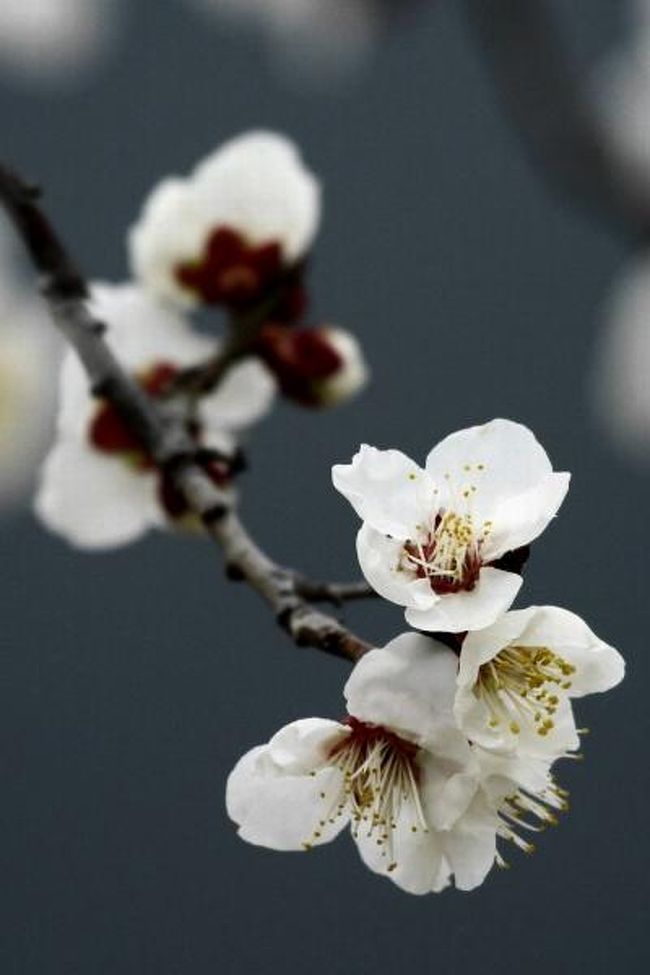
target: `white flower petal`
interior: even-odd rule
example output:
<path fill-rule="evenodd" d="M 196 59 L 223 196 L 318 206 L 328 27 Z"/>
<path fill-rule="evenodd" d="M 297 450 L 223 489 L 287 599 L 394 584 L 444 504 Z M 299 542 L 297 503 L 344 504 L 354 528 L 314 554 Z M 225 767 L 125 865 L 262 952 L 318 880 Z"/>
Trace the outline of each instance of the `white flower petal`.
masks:
<path fill-rule="evenodd" d="M 456 683 L 458 659 L 450 649 L 436 641 L 416 633 L 403 633 L 381 649 L 374 650 L 362 657 L 355 667 L 344 688 L 349 713 L 357 719 L 401 732 L 449 752 L 463 751 L 452 714 Z"/>
<path fill-rule="evenodd" d="M 542 533 L 557 513 L 568 491 L 571 474 L 559 472 L 545 475 L 539 483 L 521 494 L 508 498 L 497 505 L 493 515 L 493 528 L 482 549 L 483 561 L 493 561 L 508 552 L 529 544 Z"/>
<path fill-rule="evenodd" d="M 335 465 L 332 470 L 333 486 L 347 498 L 358 515 L 379 532 L 404 540 L 416 535 L 416 524 L 432 510 L 434 485 L 424 472 L 404 454 L 397 450 L 382 450 L 363 444 L 349 465 Z"/>
<path fill-rule="evenodd" d="M 477 776 L 473 769 L 460 771 L 453 773 L 448 763 L 443 766 L 430 752 L 423 752 L 419 757 L 419 763 L 422 770 L 421 779 L 421 799 L 427 822 L 438 830 L 450 830 L 466 812 L 473 801 L 479 785 Z M 466 762 L 470 762 L 471 756 L 468 751 L 465 755 Z"/>
<path fill-rule="evenodd" d="M 257 245 L 276 240 L 282 244 L 285 260 L 292 262 L 305 254 L 313 242 L 320 220 L 320 187 L 314 175 L 305 167 L 295 144 L 280 134 L 266 131 L 253 131 L 232 139 L 196 167 L 193 177 L 198 196 L 203 204 L 213 227 L 216 222 L 240 230 L 249 241 Z"/>
<path fill-rule="evenodd" d="M 426 471 L 435 482 L 448 484 L 452 496 L 462 497 L 463 488 L 468 484 L 476 488 L 472 498 L 472 507 L 477 521 L 493 518 L 494 510 L 505 498 L 518 495 L 536 486 L 552 469 L 546 452 L 526 426 L 503 419 L 495 419 L 483 425 L 473 427 L 453 433 L 434 447 L 427 458 Z"/>
<path fill-rule="evenodd" d="M 214 393 L 202 399 L 199 408 L 199 415 L 204 425 L 202 441 L 205 446 L 220 449 L 217 443 L 211 440 L 213 431 L 221 438 L 225 431 L 235 434 L 261 418 L 269 411 L 275 395 L 276 385 L 270 373 L 257 360 L 249 359 L 231 369 Z"/>
<path fill-rule="evenodd" d="M 318 717 L 298 720 L 282 728 L 268 743 L 268 754 L 276 766 L 285 772 L 293 774 L 306 774 L 319 770 L 326 764 L 332 749 L 350 734 L 350 729 L 338 722 Z"/>
<path fill-rule="evenodd" d="M 418 578 L 401 567 L 403 542 L 389 537 L 377 531 L 365 522 L 358 533 L 356 542 L 357 554 L 362 571 L 369 584 L 384 598 L 399 605 L 425 610 L 439 602 L 440 597 L 435 594 L 428 580 Z"/>
<path fill-rule="evenodd" d="M 156 496 L 156 479 L 152 474 L 133 471 L 123 460 L 105 456 L 75 441 L 62 441 L 52 449 L 42 469 L 40 486 L 35 503 L 36 512 L 48 528 L 64 537 L 70 544 L 82 548 L 110 548 L 131 542 L 153 527 L 162 527 L 166 521 Z"/>
<path fill-rule="evenodd" d="M 268 745 L 251 749 L 238 763 L 228 778 L 226 790 L 226 803 L 229 817 L 238 824 L 240 837 L 250 843 L 281 851 L 298 850 L 328 842 L 335 838 L 347 824 L 348 818 L 342 814 L 329 823 L 327 812 L 342 788 L 342 774 L 337 768 L 325 767 L 315 775 L 295 775 L 286 773 L 271 758 Z"/>
<path fill-rule="evenodd" d="M 361 856 L 365 864 L 374 872 L 385 876 L 406 892 L 417 895 L 440 891 L 447 885 L 447 878 L 441 869 L 443 860 L 441 838 L 434 830 L 425 831 L 414 823 L 413 810 L 404 803 L 396 820 L 395 829 L 391 830 L 390 844 L 379 845 L 375 833 L 370 833 L 361 825 L 355 838 Z"/>
<path fill-rule="evenodd" d="M 481 798 L 477 797 L 469 810 L 453 830 L 441 834 L 440 837 L 446 859 L 454 875 L 455 886 L 460 890 L 467 891 L 474 889 L 481 884 L 494 865 L 497 851 L 495 817 Z"/>
<path fill-rule="evenodd" d="M 195 365 L 214 354 L 218 347 L 214 340 L 193 330 L 185 317 L 156 302 L 146 290 L 131 282 L 117 285 L 97 282 L 92 285 L 91 310 L 96 317 L 107 324 L 106 340 L 123 365 L 133 371 L 139 371 L 156 362 L 168 362 L 183 367 Z"/>
<path fill-rule="evenodd" d="M 617 650 L 600 640 L 580 617 L 567 610 L 551 606 L 533 608 L 528 624 L 519 641 L 523 646 L 536 645 L 547 646 L 577 669 L 571 676 L 571 687 L 568 692 L 570 697 L 580 697 L 587 694 L 609 690 L 623 679 L 625 671 L 625 662 Z"/>
<path fill-rule="evenodd" d="M 432 607 L 425 610 L 407 608 L 405 616 L 407 621 L 413 628 L 432 632 L 461 632 L 481 629 L 488 626 L 510 607 L 521 587 L 523 580 L 519 575 L 486 566 L 481 569 L 477 583 L 472 590 L 447 594 Z"/>
<path fill-rule="evenodd" d="M 173 271 L 178 264 L 193 260 L 202 252 L 206 238 L 205 216 L 202 212 L 202 202 L 193 191 L 191 182 L 180 178 L 167 178 L 160 182 L 153 190 L 145 202 L 139 221 L 129 230 L 128 241 L 131 267 L 135 277 L 141 281 L 152 295 L 183 307 L 190 307 L 198 303 L 194 294 L 179 284 Z"/>
<path fill-rule="evenodd" d="M 135 273 L 151 291 L 169 300 L 187 305 L 194 301 L 175 280 L 175 270 L 179 265 L 199 259 L 211 233 L 220 228 L 231 228 L 253 246 L 279 242 L 286 262 L 291 263 L 301 258 L 311 246 L 320 221 L 320 187 L 313 174 L 306 169 L 295 146 L 288 140 L 275 133 L 259 131 L 247 133 L 226 143 L 201 163 L 187 179 L 166 180 L 154 190 L 145 204 L 142 216 L 130 233 L 131 260 Z"/>
<path fill-rule="evenodd" d="M 510 611 L 501 616 L 491 625 L 485 628 L 468 633 L 463 643 L 460 659 L 458 682 L 459 687 L 472 688 L 476 681 L 480 667 L 493 658 L 505 647 L 511 644 L 516 644 L 536 612 L 536 607 Z"/>

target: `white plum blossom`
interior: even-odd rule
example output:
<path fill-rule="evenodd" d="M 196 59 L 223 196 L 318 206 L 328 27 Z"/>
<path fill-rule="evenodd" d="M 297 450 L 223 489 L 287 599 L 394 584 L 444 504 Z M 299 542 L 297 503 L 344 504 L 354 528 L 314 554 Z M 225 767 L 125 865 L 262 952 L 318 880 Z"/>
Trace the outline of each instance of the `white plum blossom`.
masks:
<path fill-rule="evenodd" d="M 484 425 L 472 427 L 448 436 L 429 453 L 424 470 L 398 450 L 379 450 L 364 444 L 349 465 L 336 465 L 333 469 L 333 485 L 348 499 L 363 522 L 357 538 L 357 554 L 366 579 L 382 597 L 406 607 L 406 620 L 412 627 L 426 631 L 459 632 L 487 627 L 512 605 L 522 583 L 521 576 L 499 560 L 533 542 L 556 514 L 568 489 L 570 474 L 553 472 L 547 454 L 528 428 L 508 420 L 496 419 Z"/>
<path fill-rule="evenodd" d="M 348 824 L 363 860 L 372 871 L 387 876 L 403 889 L 415 894 L 441 891 L 454 879 L 457 888 L 468 891 L 481 884 L 495 862 L 502 862 L 496 846 L 498 835 L 529 851 L 532 846 L 518 835 L 517 828 L 534 829 L 549 823 L 566 802 L 550 776 L 548 763 L 493 756 L 470 746 L 455 724 L 452 711 L 458 666 L 457 655 L 423 635 L 406 632 L 381 649 L 371 651 L 358 662 L 344 689 L 349 717 L 343 722 L 314 718 L 296 721 L 283 728 L 265 745 L 254 748 L 239 761 L 228 780 L 226 800 L 230 817 L 238 824 L 240 836 L 248 842 L 278 850 L 307 850 L 333 840 Z"/>
<path fill-rule="evenodd" d="M 320 218 L 320 187 L 315 177 L 304 165 L 294 144 L 279 134 L 255 130 L 230 140 L 201 162 L 187 178 L 176 177 L 163 180 L 148 197 L 141 216 L 129 235 L 133 271 L 149 291 L 161 298 L 186 306 L 202 303 L 243 304 L 258 297 L 286 269 L 305 257 L 317 232 Z"/>
<path fill-rule="evenodd" d="M 110 403 L 95 400 L 89 392 L 87 378 L 73 351 L 67 353 L 61 371 L 56 441 L 43 467 L 35 509 L 46 526 L 80 548 L 110 548 L 135 540 L 150 529 L 182 523 L 187 514 L 183 500 L 143 452 Z M 156 304 L 137 286 L 128 284 L 120 286 L 95 285 L 92 290 L 92 313 L 107 325 L 106 341 L 123 364 L 151 395 L 160 395 L 179 369 L 203 362 L 216 352 L 214 341 L 191 330 L 184 318 Z M 227 477 L 221 460 L 235 449 L 235 436 L 268 411 L 276 385 L 263 366 L 252 359 L 233 367 L 217 389 L 199 400 L 190 433 L 205 456 L 205 470 L 219 484 Z"/>
<path fill-rule="evenodd" d="M 570 699 L 610 689 L 623 680 L 625 665 L 619 653 L 597 637 L 579 616 L 551 605 L 508 612 L 489 627 L 468 634 L 462 643 L 457 690 L 454 709 L 459 726 L 470 740 L 490 750 L 553 760 L 579 748 L 579 739 Z"/>
<path fill-rule="evenodd" d="M 635 259 L 625 270 L 613 287 L 604 311 L 601 333 L 597 345 L 594 366 L 590 377 L 592 401 L 599 420 L 618 447 L 632 458 L 647 464 L 650 460 L 650 353 L 650 261 L 646 255 Z"/>
<path fill-rule="evenodd" d="M 19 277 L 11 247 L 5 246 L 4 235 L 0 233 L 0 508 L 12 507 L 29 499 L 37 468 L 45 452 L 48 438 L 51 434 L 51 421 L 61 349 L 54 337 L 43 303 L 26 291 Z"/>
<path fill-rule="evenodd" d="M 113 36 L 119 4 L 114 0 L 1 0 L 0 5 L 0 66 L 23 78 L 52 81 L 67 81 L 94 64 L 103 53 Z"/>
<path fill-rule="evenodd" d="M 344 723 L 315 718 L 293 722 L 276 734 L 267 745 L 255 748 L 241 759 L 227 781 L 228 814 L 239 826 L 239 835 L 249 842 L 279 850 L 305 850 L 330 841 L 349 824 L 361 856 L 371 870 L 384 874 L 408 892 L 419 893 L 442 890 L 455 870 L 457 886 L 467 890 L 481 882 L 495 860 L 496 832 L 490 815 L 485 823 L 468 810 L 476 789 L 463 775 L 472 759 L 470 749 L 454 723 L 451 707 L 457 667 L 454 653 L 432 654 L 426 638 L 408 634 L 361 658 L 344 689 L 350 716 Z M 466 834 L 469 847 L 461 854 L 457 849 Z"/>

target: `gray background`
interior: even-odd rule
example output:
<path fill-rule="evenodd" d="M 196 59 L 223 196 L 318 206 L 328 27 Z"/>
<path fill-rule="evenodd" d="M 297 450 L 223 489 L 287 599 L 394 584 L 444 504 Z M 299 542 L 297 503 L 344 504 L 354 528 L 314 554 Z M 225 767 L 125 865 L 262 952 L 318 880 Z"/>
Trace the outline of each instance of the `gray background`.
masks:
<path fill-rule="evenodd" d="M 294 90 L 273 75 L 258 38 L 209 28 L 176 3 L 132 3 L 130 33 L 99 74 L 65 96 L 1 84 L 0 109 L 3 154 L 46 185 L 50 208 L 90 275 L 119 280 L 125 273 L 124 233 L 152 182 L 165 172 L 185 170 L 220 140 L 250 126 L 272 126 L 293 135 L 325 182 L 327 209 L 313 276 L 315 309 L 360 334 L 375 372 L 368 395 L 336 413 L 314 416 L 286 406 L 256 432 L 245 502 L 246 515 L 262 542 L 280 559 L 322 577 L 355 575 L 354 515 L 329 486 L 330 463 L 348 458 L 361 440 L 401 448 L 420 459 L 437 439 L 453 429 L 504 414 L 534 428 L 559 468 L 574 471 L 573 488 L 559 520 L 536 548 L 527 576 L 525 602 L 556 602 L 580 613 L 627 656 L 630 674 L 622 689 L 579 707 L 592 732 L 583 763 L 565 763 L 560 776 L 572 791 L 572 809 L 531 858 L 511 855 L 512 870 L 494 873 L 476 893 L 412 898 L 364 870 L 348 837 L 309 856 L 278 855 L 239 842 L 222 806 L 225 775 L 241 753 L 296 716 L 341 714 L 346 664 L 289 644 L 251 593 L 224 581 L 215 555 L 205 544 L 159 536 L 113 554 L 80 555 L 41 531 L 27 512 L 0 527 L 2 625 L 0 829 L 3 943 L 0 970 L 10 975 L 202 975 L 206 973 L 392 973 L 410 965 L 415 971 L 646 971 L 648 651 L 645 593 L 649 536 L 645 509 L 648 476 L 617 455 L 590 415 L 585 394 L 600 301 L 624 257 L 623 246 L 585 218 L 563 208 L 546 192 L 503 119 L 455 1 L 425 5 L 391 36 L 358 81 L 330 91 Z M 569 36 L 585 65 L 607 48 L 619 26 L 617 0 L 577 0 L 562 4 Z M 403 628 L 398 608 L 367 605 L 348 614 L 358 629 L 383 642 Z"/>

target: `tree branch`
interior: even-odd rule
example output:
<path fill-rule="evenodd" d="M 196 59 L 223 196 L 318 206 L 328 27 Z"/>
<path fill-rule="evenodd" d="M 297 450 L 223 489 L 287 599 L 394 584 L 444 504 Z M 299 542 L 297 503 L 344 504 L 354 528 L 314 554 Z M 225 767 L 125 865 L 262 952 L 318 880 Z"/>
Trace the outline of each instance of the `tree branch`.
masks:
<path fill-rule="evenodd" d="M 545 0 L 463 0 L 468 19 L 510 119 L 533 159 L 540 167 L 550 185 L 562 195 L 589 208 L 620 232 L 637 239 L 647 237 L 650 232 L 650 208 L 647 201 L 633 198 L 617 170 L 602 131 L 583 95 L 580 76 L 573 70 L 557 24 Z"/>
<path fill-rule="evenodd" d="M 302 597 L 311 602 L 326 602 L 340 606 L 346 602 L 363 600 L 377 597 L 378 593 L 364 581 L 348 583 L 318 582 L 301 577 L 296 577 L 295 582 L 296 590 Z"/>
<path fill-rule="evenodd" d="M 281 568 L 260 549 L 248 533 L 236 512 L 234 494 L 216 486 L 197 461 L 195 445 L 189 436 L 177 400 L 166 403 L 154 402 L 130 375 L 126 373 L 103 338 L 104 326 L 93 317 L 87 306 L 89 294 L 85 281 L 38 203 L 39 192 L 0 164 L 0 198 L 24 243 L 36 268 L 43 276 L 42 291 L 56 325 L 77 353 L 88 375 L 93 394 L 110 401 L 160 469 L 169 474 L 191 509 L 202 521 L 209 535 L 222 551 L 229 569 L 237 572 L 269 605 L 277 620 L 299 646 L 311 646 L 355 661 L 372 647 L 334 619 L 314 609 L 299 588 L 296 574 Z"/>

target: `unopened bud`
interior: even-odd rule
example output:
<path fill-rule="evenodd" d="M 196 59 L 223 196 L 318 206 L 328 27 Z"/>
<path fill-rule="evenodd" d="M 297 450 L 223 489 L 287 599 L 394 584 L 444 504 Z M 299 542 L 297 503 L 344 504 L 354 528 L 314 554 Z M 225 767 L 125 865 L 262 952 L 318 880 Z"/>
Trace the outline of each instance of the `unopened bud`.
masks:
<path fill-rule="evenodd" d="M 352 334 L 344 330 L 326 326 L 311 328 L 290 329 L 281 325 L 269 324 L 263 328 L 259 349 L 260 354 L 277 379 L 281 389 L 286 396 L 306 406 L 317 407 L 327 407 L 336 405 L 352 397 L 366 384 L 368 371 L 360 346 Z"/>

